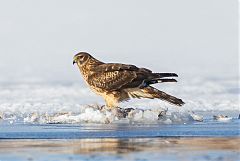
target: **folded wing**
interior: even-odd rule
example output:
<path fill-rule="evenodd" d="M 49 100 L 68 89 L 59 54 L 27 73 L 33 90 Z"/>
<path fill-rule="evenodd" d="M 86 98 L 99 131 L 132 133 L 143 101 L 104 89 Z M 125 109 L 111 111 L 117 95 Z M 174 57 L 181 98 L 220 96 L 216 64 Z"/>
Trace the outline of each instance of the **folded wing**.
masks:
<path fill-rule="evenodd" d="M 152 73 L 152 71 L 148 69 L 144 68 L 139 68 L 133 65 L 124 64 L 108 63 L 107 64 L 103 64 L 98 66 L 92 70 L 92 74 L 88 77 L 88 83 L 96 87 L 110 91 L 121 90 L 121 89 L 130 88 L 135 88 L 137 87 L 142 88 L 147 87 L 152 84 L 166 82 L 176 82 L 176 80 L 174 79 L 162 78 L 165 77 L 174 77 L 178 76 L 174 73 Z"/>

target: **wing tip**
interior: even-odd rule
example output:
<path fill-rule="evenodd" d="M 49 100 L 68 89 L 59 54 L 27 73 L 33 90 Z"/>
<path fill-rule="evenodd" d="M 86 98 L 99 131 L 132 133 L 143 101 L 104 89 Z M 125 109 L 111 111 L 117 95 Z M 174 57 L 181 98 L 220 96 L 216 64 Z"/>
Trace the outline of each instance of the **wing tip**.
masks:
<path fill-rule="evenodd" d="M 168 82 L 177 82 L 177 80 L 175 79 L 159 79 L 158 78 L 157 83 Z"/>

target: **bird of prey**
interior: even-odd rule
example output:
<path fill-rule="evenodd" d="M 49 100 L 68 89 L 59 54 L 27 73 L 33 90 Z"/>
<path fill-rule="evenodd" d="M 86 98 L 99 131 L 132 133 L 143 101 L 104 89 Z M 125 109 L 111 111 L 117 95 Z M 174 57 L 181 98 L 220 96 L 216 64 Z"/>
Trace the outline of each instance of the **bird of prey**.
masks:
<path fill-rule="evenodd" d="M 167 82 L 177 82 L 176 80 L 168 77 L 177 77 L 178 75 L 174 73 L 154 73 L 150 70 L 145 68 L 139 68 L 134 65 L 115 63 L 105 63 L 98 60 L 89 54 L 85 52 L 80 52 L 74 56 L 73 60 L 73 64 L 77 64 L 83 77 L 85 81 L 95 93 L 103 97 L 105 101 L 108 108 L 113 108 L 118 107 L 118 103 L 120 102 L 129 100 L 131 98 L 147 98 L 152 99 L 157 98 L 178 106 L 182 106 L 184 103 L 181 99 L 177 98 L 155 88 L 151 86 L 153 84 Z"/>

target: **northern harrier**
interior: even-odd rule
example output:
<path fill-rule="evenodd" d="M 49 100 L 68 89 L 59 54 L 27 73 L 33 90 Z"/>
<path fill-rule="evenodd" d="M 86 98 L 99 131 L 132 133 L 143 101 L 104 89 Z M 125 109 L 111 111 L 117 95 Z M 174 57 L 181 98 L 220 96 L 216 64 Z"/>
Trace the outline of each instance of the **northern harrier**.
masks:
<path fill-rule="evenodd" d="M 134 65 L 123 64 L 115 63 L 105 63 L 98 60 L 89 54 L 85 52 L 80 52 L 74 56 L 73 60 L 73 64 L 77 63 L 81 73 L 85 81 L 96 94 L 101 95 L 104 99 L 108 108 L 118 107 L 118 103 L 120 102 L 129 100 L 131 98 L 147 98 L 152 99 L 157 98 L 178 106 L 181 106 L 185 103 L 180 99 L 165 93 L 151 86 L 151 84 L 167 82 L 178 82 L 174 79 L 164 78 L 167 77 L 177 77 L 178 75 L 174 73 L 154 73 L 150 70 L 145 68 L 139 68 Z"/>

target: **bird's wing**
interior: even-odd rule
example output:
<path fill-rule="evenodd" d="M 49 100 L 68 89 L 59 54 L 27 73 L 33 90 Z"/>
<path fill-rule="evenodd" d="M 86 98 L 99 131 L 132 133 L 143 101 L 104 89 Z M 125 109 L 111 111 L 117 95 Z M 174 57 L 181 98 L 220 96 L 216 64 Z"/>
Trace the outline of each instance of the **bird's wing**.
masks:
<path fill-rule="evenodd" d="M 95 73 L 96 72 L 105 72 L 120 71 L 125 70 L 132 71 L 136 71 L 140 69 L 134 65 L 125 64 L 115 63 L 107 63 L 105 64 L 99 65 L 95 68 L 93 69 Z"/>
<path fill-rule="evenodd" d="M 144 68 L 139 68 L 133 65 L 123 64 L 112 63 L 109 63 L 105 64 L 99 65 L 91 70 L 92 74 L 88 77 L 88 83 L 93 86 L 110 91 L 127 88 L 133 88 L 142 86 L 149 86 L 147 85 L 163 82 L 172 82 L 177 80 L 163 79 L 160 80 L 160 79 L 162 75 L 160 77 L 159 73 L 152 73 L 152 71 L 148 69 Z"/>
<path fill-rule="evenodd" d="M 108 90 L 109 91 L 117 90 L 123 88 L 132 88 L 140 86 L 143 82 L 143 80 L 147 79 L 147 78 L 150 73 L 151 76 L 152 72 L 152 71 L 148 69 L 144 68 L 139 68 L 134 65 L 125 64 L 113 63 L 108 63 L 97 66 L 96 68 L 92 69 L 93 74 L 89 76 L 88 81 L 89 84 L 99 88 Z"/>
<path fill-rule="evenodd" d="M 137 75 L 135 71 L 122 70 L 118 70 L 112 71 L 112 69 L 109 71 L 99 72 L 95 72 L 91 75 L 88 78 L 88 83 L 93 86 L 99 88 L 109 91 L 112 91 L 117 90 L 126 85 L 130 83 L 136 78 L 137 78 Z"/>
<path fill-rule="evenodd" d="M 173 77 L 177 77 L 179 76 L 175 73 L 152 73 L 152 71 L 146 68 L 139 68 L 134 65 L 127 64 L 113 63 L 104 63 L 106 64 L 99 65 L 93 69 L 96 72 L 102 72 L 109 71 L 107 72 L 116 71 L 120 71 L 125 70 L 132 71 L 136 71 L 140 74 L 151 75 L 156 78 Z"/>

